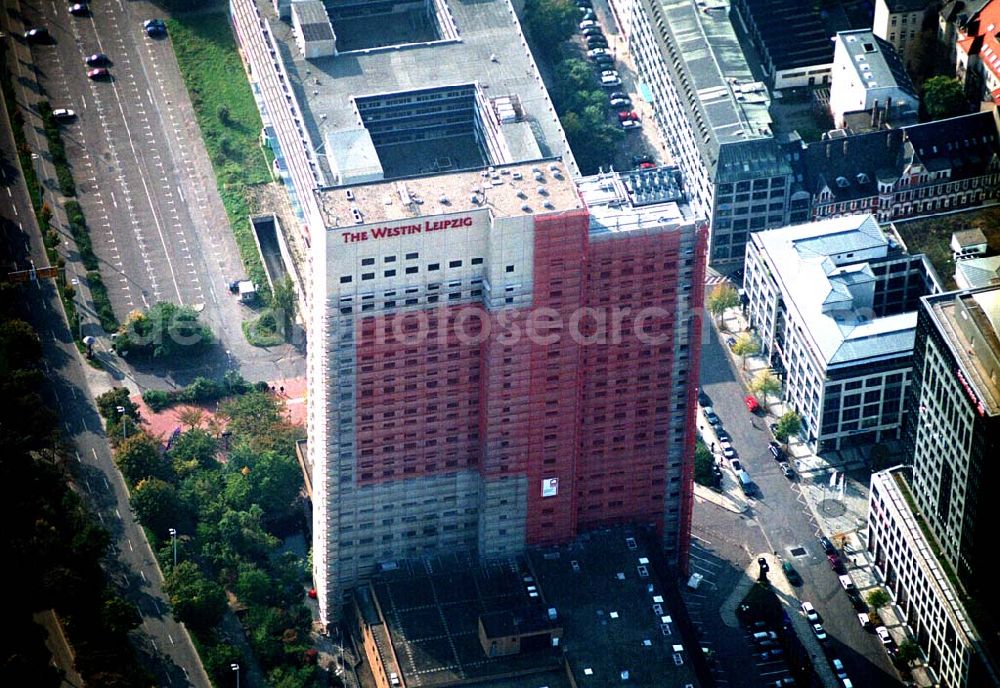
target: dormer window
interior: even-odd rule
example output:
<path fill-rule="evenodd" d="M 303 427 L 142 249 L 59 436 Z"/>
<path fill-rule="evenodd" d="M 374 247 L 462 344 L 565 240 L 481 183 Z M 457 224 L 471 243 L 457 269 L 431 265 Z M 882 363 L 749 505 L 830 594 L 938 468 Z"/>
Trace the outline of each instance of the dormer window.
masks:
<path fill-rule="evenodd" d="M 842 176 L 838 176 L 836 179 L 837 186 L 841 188 L 845 188 L 849 187 L 849 182 L 846 178 Z"/>
<path fill-rule="evenodd" d="M 869 181 L 869 176 L 865 173 L 861 172 L 856 175 L 856 179 L 859 184 L 867 184 Z"/>

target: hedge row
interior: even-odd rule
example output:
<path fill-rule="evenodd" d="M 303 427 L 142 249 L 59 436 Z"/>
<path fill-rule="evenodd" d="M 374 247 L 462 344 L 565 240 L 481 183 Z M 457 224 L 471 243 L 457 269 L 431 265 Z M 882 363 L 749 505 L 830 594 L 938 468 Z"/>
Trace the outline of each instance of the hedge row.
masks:
<path fill-rule="evenodd" d="M 39 112 L 42 118 L 45 133 L 48 143 L 48 149 L 55 167 L 60 188 L 64 196 L 71 197 L 76 195 L 75 184 L 69 162 L 67 158 L 58 123 L 55 118 L 50 104 L 46 101 L 41 101 L 39 105 Z"/>
<path fill-rule="evenodd" d="M 256 387 L 260 391 L 266 391 L 268 387 L 267 382 L 259 382 L 255 385 L 251 385 L 240 375 L 234 371 L 228 371 L 221 381 L 202 377 L 198 377 L 190 384 L 180 389 L 167 391 L 151 389 L 145 391 L 142 396 L 144 401 L 152 411 L 157 412 L 180 403 L 201 403 L 218 400 L 227 397 L 247 393 Z"/>

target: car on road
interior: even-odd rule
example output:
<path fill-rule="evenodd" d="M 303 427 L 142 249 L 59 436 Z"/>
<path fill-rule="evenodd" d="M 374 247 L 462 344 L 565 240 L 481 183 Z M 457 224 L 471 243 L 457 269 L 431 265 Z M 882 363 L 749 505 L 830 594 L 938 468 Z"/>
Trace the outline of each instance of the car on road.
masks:
<path fill-rule="evenodd" d="M 163 20 L 156 18 L 150 19 L 143 22 L 143 27 L 148 37 L 157 37 L 164 36 L 167 32 L 166 24 Z"/>
<path fill-rule="evenodd" d="M 779 467 L 785 477 L 791 479 L 795 477 L 795 472 L 791 467 L 788 462 L 780 462 Z"/>
<path fill-rule="evenodd" d="M 724 458 L 729 459 L 734 459 L 738 457 L 738 454 L 735 449 L 730 442 L 720 442 L 720 448 L 723 454 Z"/>
<path fill-rule="evenodd" d="M 895 645 L 895 643 L 885 625 L 876 627 L 875 632 L 883 646 L 883 648 L 888 652 L 893 652 Z"/>
<path fill-rule="evenodd" d="M 870 631 L 873 627 L 869 613 L 858 613 L 857 617 L 862 628 Z"/>
<path fill-rule="evenodd" d="M 76 116 L 75 110 L 64 108 L 57 108 L 52 111 L 52 115 L 57 121 L 64 122 L 73 120 Z"/>
<path fill-rule="evenodd" d="M 802 585 L 803 581 L 800 575 L 791 563 L 786 561 L 782 563 L 782 571 L 789 583 L 794 586 Z"/>
<path fill-rule="evenodd" d="M 747 408 L 750 412 L 755 414 L 759 412 L 761 408 L 759 403 L 756 398 L 752 395 L 748 395 L 744 397 L 744 403 Z"/>
<path fill-rule="evenodd" d="M 721 420 L 715 412 L 713 406 L 706 406 L 703 410 L 704 415 L 709 424 L 715 427 L 721 426 Z"/>
<path fill-rule="evenodd" d="M 812 623 L 817 623 L 820 621 L 820 617 L 818 613 L 810 602 L 806 601 L 801 603 L 801 611 L 805 614 L 807 619 Z"/>
<path fill-rule="evenodd" d="M 600 28 L 599 23 L 593 20 L 590 19 L 579 22 L 579 30 L 583 31 L 589 28 Z"/>
<path fill-rule="evenodd" d="M 24 32 L 23 37 L 28 43 L 45 43 L 51 41 L 51 36 L 48 30 L 43 27 L 35 27 L 29 29 Z"/>
<path fill-rule="evenodd" d="M 827 639 L 827 635 L 823 626 L 821 623 L 812 623 L 812 629 L 815 635 L 818 640 L 823 641 Z"/>
<path fill-rule="evenodd" d="M 89 8 L 87 4 L 83 3 L 76 3 L 69 6 L 69 13 L 74 16 L 84 16 L 88 14 Z"/>
<path fill-rule="evenodd" d="M 785 457 L 785 454 L 778 443 L 774 441 L 769 441 L 768 445 L 768 449 L 773 458 L 778 461 L 783 461 Z"/>
<path fill-rule="evenodd" d="M 111 74 L 109 70 L 106 68 L 101 67 L 88 70 L 87 73 L 88 78 L 93 80 L 106 79 L 110 78 Z"/>
<path fill-rule="evenodd" d="M 847 678 L 847 674 L 842 661 L 838 658 L 831 658 L 831 667 L 834 673 L 838 678 L 842 680 Z"/>
<path fill-rule="evenodd" d="M 103 53 L 94 53 L 94 54 L 87 56 L 84 61 L 87 66 L 96 67 L 109 65 L 111 61 L 108 55 Z"/>
<path fill-rule="evenodd" d="M 820 540 L 821 545 L 827 555 L 836 554 L 837 550 L 833 544 L 829 539 L 825 537 L 821 537 Z"/>

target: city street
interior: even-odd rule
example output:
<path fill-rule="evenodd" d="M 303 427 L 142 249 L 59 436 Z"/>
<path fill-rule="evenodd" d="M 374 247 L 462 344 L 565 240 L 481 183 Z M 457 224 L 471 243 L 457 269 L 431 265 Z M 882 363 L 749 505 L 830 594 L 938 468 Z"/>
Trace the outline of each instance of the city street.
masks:
<path fill-rule="evenodd" d="M 701 624 L 707 639 L 734 637 L 715 610 L 726 598 L 746 566 L 761 553 L 769 552 L 792 563 L 803 578 L 803 585 L 794 590 L 800 600 L 812 602 L 821 615 L 829 636 L 828 655 L 841 658 L 855 686 L 899 686 L 899 680 L 875 637 L 860 626 L 855 611 L 827 561 L 819 539 L 822 534 L 800 490 L 798 480 L 816 481 L 826 479 L 826 474 L 790 480 L 783 475 L 766 447 L 772 438 L 765 417 L 751 415 L 742 401 L 746 393 L 739 382 L 739 364 L 730 359 L 714 329 L 711 318 L 706 316 L 702 348 L 701 383 L 732 440 L 743 465 L 760 491 L 747 501 L 749 509 L 740 515 L 707 501 L 697 500 L 693 527 L 697 545 L 692 558 L 693 570 L 699 571 L 699 559 L 708 559 L 706 579 L 718 585 L 711 602 L 702 602 Z M 762 679 L 748 676 L 745 656 L 731 645 L 718 655 L 725 682 L 732 686 L 761 686 Z M 699 411 L 699 424 L 706 424 Z M 815 661 L 826 662 L 822 656 Z"/>
<path fill-rule="evenodd" d="M 90 395 L 87 377 L 95 372 L 84 366 L 66 324 L 53 280 L 22 286 L 24 303 L 41 338 L 47 384 L 41 391 L 47 402 L 63 421 L 67 436 L 74 442 L 81 490 L 102 523 L 109 530 L 117 559 L 108 564 L 109 574 L 123 587 L 142 615 L 141 631 L 135 631 L 137 649 L 154 659 L 145 664 L 158 675 L 161 685 L 210 685 L 186 630 L 172 618 L 162 587 L 162 576 L 142 530 L 132 517 L 125 486 L 113 462 L 96 407 Z M 17 173 L 0 188 L 0 221 L 4 229 L 5 250 L 20 265 L 45 265 L 45 259 L 29 198 L 21 176 Z M 5 163 L 17 160 L 9 123 L 5 110 L 0 116 L 0 148 Z M 54 179 L 48 166 L 41 179 Z"/>
<path fill-rule="evenodd" d="M 76 121 L 61 128 L 81 203 L 115 312 L 122 321 L 130 311 L 163 300 L 194 307 L 221 342 L 215 354 L 184 370 L 130 370 L 133 388 L 161 387 L 183 384 L 197 375 L 218 375 L 235 366 L 250 380 L 299 376 L 305 370 L 302 353 L 290 345 L 262 349 L 247 344 L 240 324 L 252 314 L 226 291 L 226 284 L 243 274 L 239 254 L 215 185 L 214 177 L 169 40 L 146 37 L 141 21 L 164 12 L 147 3 L 95 3 L 86 17 L 71 17 L 65 5 L 23 1 L 10 3 L 6 27 L 16 35 L 29 26 L 45 26 L 56 40 L 52 45 L 17 46 L 15 86 L 24 94 L 26 130 L 42 132 L 35 104 L 45 98 L 55 107 L 70 107 L 78 113 Z M 102 52 L 110 57 L 110 80 L 87 79 L 85 57 Z M 85 333 L 99 337 L 104 334 L 93 318 L 84 323 Z"/>

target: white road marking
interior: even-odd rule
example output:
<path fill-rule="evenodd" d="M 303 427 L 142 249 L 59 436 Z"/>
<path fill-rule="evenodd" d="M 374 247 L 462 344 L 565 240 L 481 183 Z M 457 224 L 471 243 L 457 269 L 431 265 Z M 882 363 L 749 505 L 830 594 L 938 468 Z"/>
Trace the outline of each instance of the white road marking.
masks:
<path fill-rule="evenodd" d="M 79 463 L 82 463 L 82 460 L 78 451 L 76 451 L 75 454 L 77 459 Z"/>
<path fill-rule="evenodd" d="M 116 516 L 120 519 L 122 518 L 120 512 L 118 508 L 115 509 Z"/>
<path fill-rule="evenodd" d="M 134 551 L 134 548 L 130 538 L 127 538 L 127 542 L 129 546 L 130 550 L 130 551 Z"/>
<path fill-rule="evenodd" d="M 140 575 L 142 578 L 144 582 L 148 582 L 148 581 L 143 571 L 140 568 Z"/>

